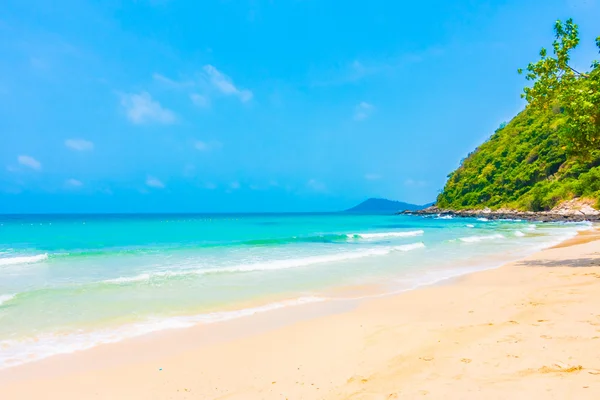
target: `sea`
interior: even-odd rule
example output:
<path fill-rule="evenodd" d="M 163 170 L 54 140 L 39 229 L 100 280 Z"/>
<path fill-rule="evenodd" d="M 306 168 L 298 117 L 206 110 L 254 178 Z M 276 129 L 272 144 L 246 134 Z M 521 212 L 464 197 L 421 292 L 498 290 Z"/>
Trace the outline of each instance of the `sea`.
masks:
<path fill-rule="evenodd" d="M 532 223 L 524 221 L 411 216 L 383 214 L 305 213 L 301 214 L 163 214 L 133 215 L 0 215 L 0 369 L 160 331 L 214 323 L 309 303 L 339 301 L 358 296 L 367 297 L 397 293 L 436 283 L 471 272 L 496 267 L 562 241 L 589 227 L 586 223 Z M 340 290 L 351 287 L 377 288 L 368 292 Z"/>

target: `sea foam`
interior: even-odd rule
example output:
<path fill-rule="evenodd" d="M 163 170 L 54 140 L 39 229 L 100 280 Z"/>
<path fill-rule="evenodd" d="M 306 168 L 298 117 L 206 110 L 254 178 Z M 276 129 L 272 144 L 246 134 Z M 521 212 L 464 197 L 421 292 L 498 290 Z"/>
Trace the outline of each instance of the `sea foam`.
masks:
<path fill-rule="evenodd" d="M 367 233 L 356 233 L 346 235 L 350 238 L 374 239 L 390 237 L 409 237 L 420 236 L 424 234 L 424 230 L 414 230 L 416 231 L 394 232 L 389 232 Z"/>
<path fill-rule="evenodd" d="M 4 295 L 0 295 L 0 306 L 5 303 L 13 299 L 16 295 L 14 294 L 6 294 Z"/>
<path fill-rule="evenodd" d="M 501 234 L 492 234 L 494 235 L 473 236 L 460 238 L 461 242 L 472 243 L 487 240 L 501 239 L 505 237 Z"/>
<path fill-rule="evenodd" d="M 33 256 L 24 256 L 10 257 L 0 258 L 0 266 L 6 265 L 25 264 L 34 263 L 42 261 L 48 259 L 48 254 L 40 254 Z"/>
<path fill-rule="evenodd" d="M 65 354 L 87 349 L 103 344 L 114 343 L 126 339 L 164 330 L 185 328 L 200 324 L 207 324 L 226 321 L 284 308 L 325 301 L 328 299 L 321 297 L 309 296 L 265 304 L 261 306 L 231 311 L 224 311 L 195 315 L 164 318 L 154 318 L 141 322 L 125 325 L 118 328 L 86 332 L 80 332 L 68 334 L 46 334 L 33 338 L 22 340 L 8 340 L 0 341 L 0 369 L 38 360 L 59 354 Z"/>
<path fill-rule="evenodd" d="M 271 271 L 302 267 L 318 264 L 347 261 L 366 257 L 386 255 L 394 251 L 398 251 L 405 252 L 425 247 L 423 242 L 409 244 L 396 246 L 389 246 L 356 251 L 298 258 L 284 259 L 262 262 L 246 264 L 242 264 L 226 267 L 202 269 L 189 269 L 149 272 L 129 277 L 121 277 L 102 281 L 102 283 L 115 284 L 125 284 L 148 281 L 152 279 L 156 279 L 183 276 L 219 274 L 230 273 L 244 273 L 262 271 Z"/>

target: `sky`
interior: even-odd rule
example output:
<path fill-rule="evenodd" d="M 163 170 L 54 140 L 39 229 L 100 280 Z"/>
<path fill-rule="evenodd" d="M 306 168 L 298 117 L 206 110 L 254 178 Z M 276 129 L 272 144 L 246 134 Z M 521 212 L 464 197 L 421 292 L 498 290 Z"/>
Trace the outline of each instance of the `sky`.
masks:
<path fill-rule="evenodd" d="M 553 21 L 573 17 L 580 27 L 582 41 L 574 56 L 574 65 L 585 70 L 598 55 L 592 39 L 600 35 L 600 0 L 397 1 L 269 0 L 133 0 L 89 1 L 3 0 L 0 10 L 0 213 L 91 212 L 236 212 L 335 211 L 348 208 L 369 197 L 380 197 L 420 204 L 434 201 L 448 174 L 459 165 L 459 161 L 525 106 L 520 94 L 527 81 L 515 71 L 537 59 L 540 47 L 551 45 Z"/>

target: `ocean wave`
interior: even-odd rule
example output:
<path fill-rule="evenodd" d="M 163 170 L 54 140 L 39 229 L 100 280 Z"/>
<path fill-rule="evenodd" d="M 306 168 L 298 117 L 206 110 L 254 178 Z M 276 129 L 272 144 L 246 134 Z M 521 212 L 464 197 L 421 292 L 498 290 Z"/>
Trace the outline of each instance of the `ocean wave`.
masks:
<path fill-rule="evenodd" d="M 537 226 L 534 224 L 530 224 L 529 226 L 528 224 L 527 230 L 529 231 L 533 231 L 537 229 Z"/>
<path fill-rule="evenodd" d="M 0 306 L 9 301 L 13 299 L 17 295 L 13 294 L 7 294 L 5 295 L 0 295 Z"/>
<path fill-rule="evenodd" d="M 398 251 L 403 251 L 403 252 L 424 248 L 426 247 L 424 243 L 423 242 L 419 242 L 417 243 L 407 244 L 405 245 L 395 246 L 394 245 L 393 250 Z"/>
<path fill-rule="evenodd" d="M 104 283 L 125 284 L 134 282 L 147 281 L 151 279 L 151 275 L 149 273 L 146 273 L 138 275 L 131 277 L 121 277 L 113 279 L 109 279 L 102 282 Z"/>
<path fill-rule="evenodd" d="M 474 228 L 474 225 L 472 224 L 466 224 L 466 227 L 470 228 Z"/>
<path fill-rule="evenodd" d="M 47 253 L 41 254 L 33 256 L 24 256 L 10 257 L 0 258 L 0 266 L 20 264 L 28 264 L 43 261 L 48 259 L 48 255 Z"/>
<path fill-rule="evenodd" d="M 265 304 L 261 306 L 237 310 L 206 313 L 197 315 L 161 318 L 153 318 L 142 322 L 130 324 L 114 329 L 106 329 L 89 332 L 66 334 L 47 334 L 24 340 L 8 340 L 0 341 L 0 369 L 38 360 L 60 354 L 65 354 L 88 349 L 103 344 L 114 343 L 127 339 L 163 330 L 187 328 L 195 325 L 221 322 L 284 308 L 325 301 L 328 299 L 321 297 L 309 296 Z"/>
<path fill-rule="evenodd" d="M 392 232 L 386 232 L 364 233 L 360 233 L 348 234 L 347 237 L 350 238 L 373 239 L 377 239 L 389 237 L 409 237 L 420 236 L 424 234 L 424 230 L 414 230 L 416 231 Z"/>
<path fill-rule="evenodd" d="M 438 214 L 436 218 L 437 219 L 452 219 L 454 218 L 450 215 L 442 215 Z"/>
<path fill-rule="evenodd" d="M 495 234 L 491 235 L 475 236 L 465 237 L 459 238 L 460 241 L 468 243 L 472 243 L 481 241 L 488 240 L 500 239 L 505 238 L 502 234 Z"/>
<path fill-rule="evenodd" d="M 517 230 L 514 233 L 515 236 L 520 237 L 524 237 L 525 235 L 526 234 L 521 231 Z"/>
<path fill-rule="evenodd" d="M 478 221 L 486 222 L 490 220 L 487 218 L 477 218 Z"/>
<path fill-rule="evenodd" d="M 184 276 L 205 275 L 211 275 L 233 273 L 246 273 L 253 272 L 282 270 L 320 264 L 346 261 L 368 257 L 386 255 L 395 251 L 405 252 L 426 247 L 423 242 L 409 244 L 396 246 L 389 246 L 364 250 L 332 254 L 289 259 L 284 259 L 262 262 L 236 265 L 227 267 L 200 269 L 190 269 L 148 272 L 129 277 L 121 277 L 102 281 L 101 283 L 112 284 L 133 284 L 137 282 L 144 282 L 156 279 L 165 279 Z"/>
<path fill-rule="evenodd" d="M 79 259 L 93 257 L 150 255 L 169 252 L 209 249 L 229 247 L 248 246 L 254 247 L 261 246 L 277 246 L 289 244 L 314 243 L 342 243 L 357 239 L 370 240 L 390 237 L 407 237 L 423 235 L 423 230 L 412 231 L 361 233 L 332 233 L 314 234 L 303 236 L 296 236 L 247 240 L 218 243 L 201 243 L 182 245 L 170 245 L 155 247 L 123 248 L 89 249 L 80 249 L 67 252 L 57 252 L 50 254 L 46 253 L 30 256 L 0 257 L 0 266 L 6 265 L 34 263 L 49 260 Z"/>

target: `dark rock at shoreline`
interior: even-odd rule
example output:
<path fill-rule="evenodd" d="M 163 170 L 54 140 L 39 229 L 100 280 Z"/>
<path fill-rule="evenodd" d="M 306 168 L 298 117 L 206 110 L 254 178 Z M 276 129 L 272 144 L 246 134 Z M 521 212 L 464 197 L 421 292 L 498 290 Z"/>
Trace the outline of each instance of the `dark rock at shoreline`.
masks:
<path fill-rule="evenodd" d="M 442 209 L 435 206 L 433 206 L 420 210 L 413 211 L 407 210 L 397 214 L 409 215 L 430 216 L 446 216 L 472 218 L 485 218 L 489 220 L 517 219 L 535 222 L 581 222 L 585 221 L 596 222 L 600 222 L 600 212 L 594 210 L 566 209 L 554 209 L 550 211 L 534 212 L 529 211 L 497 210 L 493 211 L 489 209 L 477 210 L 454 210 Z"/>

